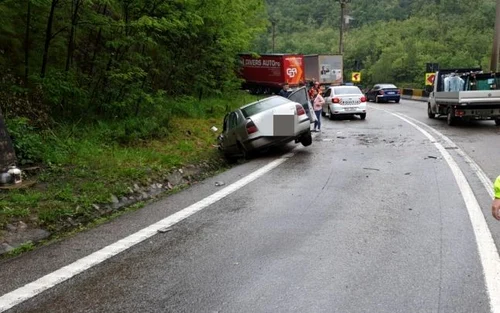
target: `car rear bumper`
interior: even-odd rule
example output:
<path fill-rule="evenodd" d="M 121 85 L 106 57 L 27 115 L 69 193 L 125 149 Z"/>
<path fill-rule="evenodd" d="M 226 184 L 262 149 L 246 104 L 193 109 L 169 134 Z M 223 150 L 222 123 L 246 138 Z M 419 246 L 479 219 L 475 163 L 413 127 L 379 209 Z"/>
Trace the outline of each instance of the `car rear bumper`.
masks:
<path fill-rule="evenodd" d="M 361 104 L 358 106 L 349 107 L 345 106 L 333 105 L 330 108 L 331 112 L 335 115 L 340 114 L 361 114 L 366 113 L 366 104 Z"/>
<path fill-rule="evenodd" d="M 298 124 L 296 132 L 291 136 L 261 136 L 249 139 L 243 143 L 245 147 L 248 151 L 266 148 L 271 146 L 283 144 L 294 140 L 310 132 L 310 123 L 309 119 L 305 119 L 303 123 Z"/>
<path fill-rule="evenodd" d="M 381 100 L 394 101 L 400 100 L 400 95 L 377 95 L 377 98 Z"/>

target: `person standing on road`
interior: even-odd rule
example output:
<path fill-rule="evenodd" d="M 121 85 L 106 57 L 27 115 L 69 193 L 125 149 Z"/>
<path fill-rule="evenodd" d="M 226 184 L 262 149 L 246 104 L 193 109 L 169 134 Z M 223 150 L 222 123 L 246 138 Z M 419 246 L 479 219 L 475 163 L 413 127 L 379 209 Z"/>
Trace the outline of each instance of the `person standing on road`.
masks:
<path fill-rule="evenodd" d="M 279 93 L 279 95 L 283 97 L 288 98 L 288 97 L 291 93 L 291 91 L 289 89 L 289 85 L 286 81 L 283 86 L 283 88 Z"/>
<path fill-rule="evenodd" d="M 492 204 L 492 214 L 494 218 L 500 221 L 500 176 L 498 176 L 495 181 L 494 186 L 495 197 Z"/>
<path fill-rule="evenodd" d="M 320 132 L 321 130 L 321 113 L 323 109 L 323 105 L 325 102 L 324 98 L 323 98 L 319 92 L 319 90 L 313 89 L 313 107 L 317 120 L 314 124 L 314 130 L 316 133 L 316 131 Z"/>
<path fill-rule="evenodd" d="M 309 96 L 311 100 L 313 100 L 314 94 L 314 90 L 316 90 L 319 95 L 320 89 L 320 83 L 316 81 L 313 86 L 309 89 Z"/>

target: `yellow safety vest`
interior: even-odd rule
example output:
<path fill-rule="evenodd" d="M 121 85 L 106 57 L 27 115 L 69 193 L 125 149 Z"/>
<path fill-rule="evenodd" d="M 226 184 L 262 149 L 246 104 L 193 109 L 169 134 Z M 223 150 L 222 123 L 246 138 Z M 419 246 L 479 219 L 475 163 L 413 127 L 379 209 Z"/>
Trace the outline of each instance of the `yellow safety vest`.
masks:
<path fill-rule="evenodd" d="M 500 177 L 499 175 L 495 181 L 494 186 L 495 198 L 496 198 L 500 199 Z"/>

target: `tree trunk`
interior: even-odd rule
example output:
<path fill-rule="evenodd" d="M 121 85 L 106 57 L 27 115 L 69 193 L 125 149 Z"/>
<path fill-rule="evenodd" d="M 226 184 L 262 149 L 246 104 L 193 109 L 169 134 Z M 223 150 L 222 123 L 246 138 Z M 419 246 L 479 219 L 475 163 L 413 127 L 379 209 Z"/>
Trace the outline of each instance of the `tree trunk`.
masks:
<path fill-rule="evenodd" d="M 57 4 L 59 0 L 52 0 L 51 7 L 48 19 L 46 31 L 46 35 L 42 62 L 41 77 L 43 78 L 45 77 L 48 59 L 48 55 L 50 44 L 52 37 L 52 28 L 54 16 L 55 9 Z"/>
<path fill-rule="evenodd" d="M 28 85 L 29 67 L 29 42 L 30 36 L 29 38 L 30 33 L 31 19 L 31 0 L 28 0 L 27 11 L 26 25 L 25 40 L 24 46 L 25 50 L 25 79 L 24 83 L 26 87 Z"/>
<path fill-rule="evenodd" d="M 68 72 L 72 63 L 74 48 L 74 39 L 76 24 L 77 26 L 78 11 L 81 4 L 81 0 L 73 0 L 74 5 L 74 9 L 72 13 L 71 26 L 68 43 L 66 66 L 65 71 Z"/>
<path fill-rule="evenodd" d="M 95 63 L 97 56 L 98 51 L 99 53 L 100 48 L 99 44 L 100 44 L 102 33 L 102 27 L 100 27 L 98 31 L 97 38 L 96 37 L 95 47 L 93 53 L 92 59 L 90 63 L 89 73 L 88 71 L 89 76 L 92 76 L 93 74 Z M 107 10 L 107 4 L 105 4 L 104 7 L 103 11 L 103 15 L 105 15 Z"/>
<path fill-rule="evenodd" d="M 0 173 L 6 171 L 10 165 L 14 165 L 17 161 L 13 145 L 6 126 L 4 122 L 3 115 L 0 109 Z"/>

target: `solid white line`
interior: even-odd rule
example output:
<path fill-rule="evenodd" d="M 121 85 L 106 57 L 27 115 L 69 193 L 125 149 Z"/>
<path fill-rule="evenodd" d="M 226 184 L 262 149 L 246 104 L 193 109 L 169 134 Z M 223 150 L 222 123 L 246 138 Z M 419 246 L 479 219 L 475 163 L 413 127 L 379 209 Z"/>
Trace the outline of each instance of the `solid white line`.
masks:
<path fill-rule="evenodd" d="M 484 276 L 487 290 L 490 302 L 490 311 L 493 313 L 500 313 L 500 258 L 494 241 L 479 204 L 464 174 L 449 152 L 429 133 L 424 129 L 398 113 L 391 112 L 386 110 L 375 108 L 375 109 L 384 111 L 406 122 L 418 130 L 432 142 L 439 151 L 448 164 L 454 176 L 464 201 L 473 227 Z M 454 144 L 449 138 L 447 142 Z"/>
<path fill-rule="evenodd" d="M 282 157 L 271 162 L 263 167 L 230 185 L 221 190 L 174 214 L 131 235 L 101 249 L 85 257 L 42 277 L 35 281 L 1 296 L 0 299 L 0 312 L 3 312 L 27 300 L 56 285 L 73 277 L 94 266 L 99 264 L 108 259 L 155 235 L 160 229 L 174 225 L 179 222 L 236 191 L 282 164 L 294 155 L 294 153 L 288 153 Z"/>
<path fill-rule="evenodd" d="M 481 182 L 486 190 L 492 198 L 494 197 L 493 184 L 492 180 L 488 177 L 478 164 L 465 152 L 459 147 L 449 138 L 443 134 L 432 127 L 426 124 L 408 116 L 404 114 L 396 113 L 428 129 L 432 132 L 438 136 L 457 152 L 460 156 L 464 158 L 465 162 L 469 165 Z"/>

